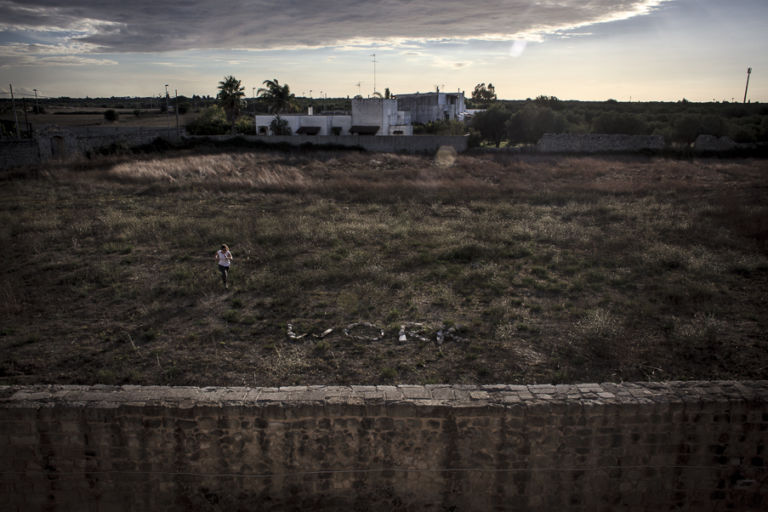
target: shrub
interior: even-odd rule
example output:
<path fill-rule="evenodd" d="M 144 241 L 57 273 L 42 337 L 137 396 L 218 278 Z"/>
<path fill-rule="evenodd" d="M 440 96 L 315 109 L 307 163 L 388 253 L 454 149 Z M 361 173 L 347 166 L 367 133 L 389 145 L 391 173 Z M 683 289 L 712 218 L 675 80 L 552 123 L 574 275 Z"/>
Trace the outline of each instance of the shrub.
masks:
<path fill-rule="evenodd" d="M 516 142 L 535 143 L 542 137 L 544 133 L 559 133 L 564 131 L 566 127 L 566 122 L 564 117 L 560 114 L 547 107 L 541 107 L 531 104 L 529 104 L 509 119 L 506 124 L 507 131 L 510 142 Z"/>
<path fill-rule="evenodd" d="M 110 122 L 114 122 L 118 120 L 119 118 L 119 114 L 116 110 L 112 109 L 109 109 L 104 112 L 104 119 Z"/>
<path fill-rule="evenodd" d="M 497 106 L 493 106 L 487 110 L 476 114 L 472 121 L 472 128 L 478 132 L 483 139 L 492 143 L 499 147 L 506 134 L 506 123 L 510 116 L 509 112 L 502 108 Z"/>
<path fill-rule="evenodd" d="M 593 121 L 592 133 L 616 134 L 639 135 L 648 133 L 648 126 L 638 115 L 613 112 L 607 112 L 596 117 Z"/>
<path fill-rule="evenodd" d="M 230 127 L 226 120 L 224 111 L 221 107 L 215 106 L 205 108 L 196 119 L 187 124 L 186 129 L 189 134 L 194 135 L 221 135 L 229 133 Z"/>
<path fill-rule="evenodd" d="M 236 132 L 241 134 L 248 135 L 256 135 L 256 129 L 255 124 L 253 119 L 248 117 L 240 117 L 235 124 L 235 128 Z"/>
<path fill-rule="evenodd" d="M 287 121 L 283 119 L 277 114 L 274 119 L 270 123 L 270 129 L 273 135 L 291 135 L 292 131 Z"/>

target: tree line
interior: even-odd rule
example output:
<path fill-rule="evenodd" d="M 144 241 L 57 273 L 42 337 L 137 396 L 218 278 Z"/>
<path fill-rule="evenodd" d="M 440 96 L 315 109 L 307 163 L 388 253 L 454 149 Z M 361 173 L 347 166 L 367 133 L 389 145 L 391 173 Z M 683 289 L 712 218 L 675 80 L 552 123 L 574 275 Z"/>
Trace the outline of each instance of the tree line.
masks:
<path fill-rule="evenodd" d="M 487 108 L 473 116 L 470 126 L 476 138 L 484 142 L 498 147 L 504 143 L 513 145 L 536 143 L 544 133 L 662 135 L 666 141 L 683 144 L 690 144 L 700 135 L 727 136 L 737 142 L 746 143 L 768 142 L 768 105 L 756 103 L 695 103 L 684 100 L 677 102 L 620 102 L 613 100 L 601 102 L 564 101 L 552 96 L 543 96 L 522 101 L 491 100 L 476 98 L 474 94 L 472 100 L 468 101 L 470 106 Z"/>

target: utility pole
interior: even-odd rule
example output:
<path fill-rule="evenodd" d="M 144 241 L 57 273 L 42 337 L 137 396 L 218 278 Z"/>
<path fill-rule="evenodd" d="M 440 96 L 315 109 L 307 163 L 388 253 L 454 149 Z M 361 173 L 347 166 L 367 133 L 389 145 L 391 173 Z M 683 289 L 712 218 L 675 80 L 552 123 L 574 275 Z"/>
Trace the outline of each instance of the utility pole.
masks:
<path fill-rule="evenodd" d="M 35 112 L 36 114 L 40 114 L 39 106 L 38 101 L 38 97 L 37 93 L 38 91 L 36 88 L 32 90 L 35 92 Z"/>
<path fill-rule="evenodd" d="M 749 79 L 752 71 L 752 67 L 748 67 L 747 74 L 747 78 L 744 97 L 743 103 L 746 103 L 747 98 L 747 94 L 749 83 Z"/>
<path fill-rule="evenodd" d="M 376 55 L 375 53 L 370 56 L 372 56 L 373 68 L 373 92 L 375 96 L 376 90 Z"/>
<path fill-rule="evenodd" d="M 31 126 L 28 119 L 28 115 L 26 106 L 26 102 L 24 97 L 22 97 L 22 102 L 26 128 L 27 132 L 27 133 L 31 133 Z"/>
<path fill-rule="evenodd" d="M 177 139 L 181 138 L 180 137 L 180 129 L 179 114 L 178 93 L 176 88 L 175 90 L 175 111 L 176 123 Z"/>
<path fill-rule="evenodd" d="M 165 84 L 165 93 L 166 115 L 167 123 L 169 134 L 170 137 L 170 129 L 169 108 L 169 100 L 168 85 L 170 84 Z"/>
<path fill-rule="evenodd" d="M 10 93 L 12 101 L 12 108 L 14 115 L 15 126 L 16 132 L 16 138 L 20 140 L 20 132 L 19 127 L 18 118 L 15 106 L 15 101 L 12 86 L 12 84 L 9 84 Z"/>

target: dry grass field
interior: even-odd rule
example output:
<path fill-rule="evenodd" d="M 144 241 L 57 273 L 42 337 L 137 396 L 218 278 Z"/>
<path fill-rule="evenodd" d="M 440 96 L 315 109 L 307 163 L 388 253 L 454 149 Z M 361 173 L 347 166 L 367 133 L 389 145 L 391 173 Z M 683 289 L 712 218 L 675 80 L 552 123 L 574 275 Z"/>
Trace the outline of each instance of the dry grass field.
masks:
<path fill-rule="evenodd" d="M 0 183 L 0 239 L 6 255 L 0 282 L 0 384 L 59 383 L 242 385 L 422 383 L 522 383 L 689 379 L 763 379 L 768 377 L 768 167 L 765 160 L 682 160 L 618 157 L 462 156 L 441 165 L 426 157 L 345 152 L 224 152 L 116 157 L 29 169 L 4 175 Z M 222 288 L 212 257 L 222 241 L 229 244 L 234 256 L 230 290 Z"/>

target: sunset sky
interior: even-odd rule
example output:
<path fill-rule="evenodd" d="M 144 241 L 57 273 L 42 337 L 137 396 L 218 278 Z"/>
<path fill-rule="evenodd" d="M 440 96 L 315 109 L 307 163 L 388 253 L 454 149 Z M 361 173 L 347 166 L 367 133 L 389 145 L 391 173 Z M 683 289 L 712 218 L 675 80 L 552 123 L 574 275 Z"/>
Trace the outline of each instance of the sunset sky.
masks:
<path fill-rule="evenodd" d="M 768 102 L 768 0 L 473 0 L 252 0 L 164 2 L 141 0 L 22 0 L 0 0 L 0 97 L 8 97 L 9 83 L 18 95 L 50 97 L 156 96 L 164 93 L 164 83 L 181 95 L 215 95 L 218 82 L 230 73 L 242 81 L 249 98 L 265 79 L 277 78 L 299 96 L 369 96 L 374 90 L 374 61 L 376 90 L 403 93 L 441 90 L 472 90 L 477 82 L 493 83 L 500 99 L 522 99 L 544 95 L 576 100 L 663 101 L 742 101 L 749 66 L 752 70 L 748 100 Z"/>

